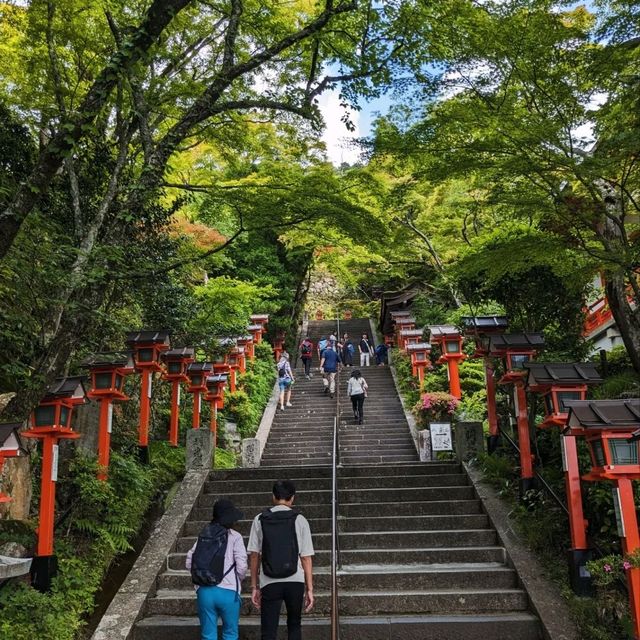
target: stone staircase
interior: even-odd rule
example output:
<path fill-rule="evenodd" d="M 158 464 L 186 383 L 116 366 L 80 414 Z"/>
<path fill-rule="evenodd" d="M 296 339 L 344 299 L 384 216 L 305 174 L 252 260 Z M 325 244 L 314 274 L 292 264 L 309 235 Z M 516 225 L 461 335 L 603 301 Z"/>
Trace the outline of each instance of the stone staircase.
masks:
<path fill-rule="evenodd" d="M 339 586 L 340 640 L 540 640 L 542 636 L 540 621 L 529 611 L 529 602 L 463 467 L 457 462 L 419 463 L 387 367 L 364 369 L 370 388 L 363 425 L 355 425 L 346 393 L 340 400 L 339 536 L 340 556 Z M 289 478 L 298 486 L 296 505 L 310 521 L 316 553 L 314 559 L 315 611 L 303 618 L 305 640 L 329 639 L 331 511 L 331 483 L 330 450 L 336 403 L 323 394 L 318 376 L 307 382 L 299 372 L 292 399 L 293 407 L 277 414 L 260 468 L 213 471 L 167 561 L 165 570 L 157 578 L 157 591 L 148 598 L 144 617 L 136 624 L 134 640 L 196 640 L 200 637 L 195 598 L 188 572 L 184 568 L 186 553 L 210 517 L 214 501 L 223 496 L 231 499 L 247 514 L 239 529 L 247 539 L 252 517 L 270 503 L 270 490 L 274 479 Z M 260 636 L 259 616 L 248 600 L 248 580 L 243 591 L 240 639 L 257 640 Z M 312 337 L 321 331 L 329 332 L 321 323 L 312 323 Z M 286 638 L 283 617 L 279 638 Z M 353 333 L 347 322 L 340 329 Z M 340 384 L 346 387 L 344 374 Z"/>

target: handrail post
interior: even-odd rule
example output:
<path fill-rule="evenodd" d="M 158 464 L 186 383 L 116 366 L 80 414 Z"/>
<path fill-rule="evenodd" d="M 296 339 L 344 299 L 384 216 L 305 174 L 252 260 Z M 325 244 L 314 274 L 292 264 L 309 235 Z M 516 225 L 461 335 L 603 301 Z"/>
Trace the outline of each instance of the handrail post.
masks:
<path fill-rule="evenodd" d="M 332 473 L 331 528 L 332 535 L 331 552 L 331 640 L 339 640 L 339 619 L 338 596 L 337 569 L 339 564 L 339 545 L 337 525 L 338 505 L 337 468 L 339 460 L 339 426 L 340 406 L 339 402 L 340 394 L 339 371 L 336 374 L 336 411 L 334 419 L 333 432 L 332 457 Z"/>

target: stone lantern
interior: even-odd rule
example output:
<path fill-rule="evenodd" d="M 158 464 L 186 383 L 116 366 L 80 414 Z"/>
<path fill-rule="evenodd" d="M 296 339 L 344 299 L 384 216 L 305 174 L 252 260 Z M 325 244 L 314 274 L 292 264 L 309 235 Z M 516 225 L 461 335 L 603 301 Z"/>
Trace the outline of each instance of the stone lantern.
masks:
<path fill-rule="evenodd" d="M 538 352 L 544 348 L 544 339 L 541 333 L 511 334 L 491 335 L 488 355 L 498 358 L 502 358 L 505 372 L 498 384 L 513 384 L 515 392 L 514 397 L 520 453 L 521 478 L 520 483 L 520 494 L 523 498 L 527 491 L 534 487 L 533 457 L 531 451 L 526 391 L 525 386 L 528 371 L 523 366 L 532 360 Z"/>
<path fill-rule="evenodd" d="M 431 337 L 430 342 L 438 345 L 441 353 L 438 364 L 446 363 L 450 390 L 450 394 L 457 399 L 461 399 L 461 391 L 459 375 L 459 363 L 467 357 L 463 352 L 463 339 L 459 331 L 456 327 L 449 325 L 433 325 L 429 327 Z"/>
<path fill-rule="evenodd" d="M 213 371 L 213 364 L 209 362 L 193 362 L 187 366 L 187 375 L 189 379 L 189 384 L 187 391 L 194 395 L 193 403 L 192 424 L 193 429 L 200 429 L 200 421 L 202 394 L 207 393 L 208 388 L 206 382 L 207 378 Z"/>
<path fill-rule="evenodd" d="M 135 370 L 140 373 L 141 377 L 139 433 L 138 443 L 139 447 L 139 458 L 144 464 L 149 462 L 148 440 L 150 416 L 150 408 L 152 389 L 152 377 L 155 372 L 162 372 L 161 354 L 170 348 L 169 332 L 148 330 L 129 332 L 126 338 L 126 344 L 134 353 Z"/>
<path fill-rule="evenodd" d="M 545 408 L 545 417 L 539 428 L 559 428 L 564 431 L 567 424 L 569 409 L 566 403 L 573 400 L 586 400 L 588 388 L 601 383 L 602 379 L 592 363 L 528 363 L 524 365 L 528 373 L 526 384 L 529 391 L 542 394 Z M 591 555 L 587 540 L 587 523 L 584 518 L 576 437 L 565 432 L 561 437 L 565 483 L 570 530 L 571 546 L 569 558 L 570 582 L 575 593 L 582 596 L 589 595 L 591 590 L 591 581 L 585 566 Z"/>
<path fill-rule="evenodd" d="M 22 433 L 23 437 L 42 440 L 42 462 L 38 536 L 36 555 L 31 566 L 32 585 L 40 591 L 47 592 L 51 587 L 51 581 L 57 572 L 57 559 L 53 552 L 54 548 L 55 489 L 58 476 L 58 461 L 59 441 L 65 439 L 76 439 L 80 437 L 71 426 L 73 410 L 76 406 L 86 403 L 85 378 L 76 376 L 58 379 L 48 389 L 46 394 L 31 415 L 30 428 Z"/>
<path fill-rule="evenodd" d="M 19 433 L 21 427 L 21 423 L 0 423 L 0 474 L 4 465 L 6 459 L 20 456 L 23 451 Z M 0 492 L 0 503 L 11 502 L 10 496 Z"/>
<path fill-rule="evenodd" d="M 475 353 L 470 357 L 475 358 L 483 357 L 487 398 L 487 418 L 489 426 L 488 452 L 492 453 L 498 445 L 499 431 L 496 403 L 496 384 L 493 359 L 490 355 L 490 344 L 491 336 L 505 333 L 508 328 L 508 319 L 504 316 L 496 315 L 492 316 L 466 316 L 461 319 L 465 335 L 473 338 L 475 342 Z"/>
<path fill-rule="evenodd" d="M 112 431 L 113 401 L 125 401 L 129 400 L 124 391 L 125 376 L 135 372 L 132 352 L 125 351 L 121 352 L 103 352 L 92 355 L 83 362 L 83 367 L 89 370 L 90 384 L 87 396 L 92 399 L 97 400 L 100 404 L 100 409 L 98 435 L 98 480 L 107 481 L 110 455 L 110 440 Z"/>
<path fill-rule="evenodd" d="M 189 383 L 190 379 L 187 373 L 188 366 L 194 361 L 195 356 L 195 352 L 194 348 L 184 347 L 166 351 L 163 355 L 163 359 L 166 367 L 163 378 L 171 383 L 172 387 L 171 406 L 169 433 L 169 441 L 172 447 L 178 447 L 179 425 L 180 399 L 181 383 Z"/>
<path fill-rule="evenodd" d="M 566 401 L 569 412 L 566 431 L 571 435 L 585 438 L 589 447 L 591 456 L 591 472 L 582 477 L 587 481 L 609 481 L 613 483 L 612 493 L 618 531 L 624 554 L 632 554 L 640 549 L 640 539 L 634 498 L 633 481 L 640 479 L 639 447 L 640 443 L 640 398 L 622 400 Z M 631 612 L 635 639 L 640 638 L 640 568 L 632 567 L 626 571 Z"/>
<path fill-rule="evenodd" d="M 421 386 L 425 376 L 425 369 L 433 368 L 429 357 L 431 350 L 431 343 L 421 342 L 407 345 L 407 351 L 411 358 L 412 368 L 412 374 L 418 379 Z"/>

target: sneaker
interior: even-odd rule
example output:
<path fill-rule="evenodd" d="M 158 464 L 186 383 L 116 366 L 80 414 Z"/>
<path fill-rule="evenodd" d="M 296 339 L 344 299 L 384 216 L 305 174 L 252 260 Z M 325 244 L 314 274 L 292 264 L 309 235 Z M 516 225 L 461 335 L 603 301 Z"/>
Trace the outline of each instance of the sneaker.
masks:
<path fill-rule="evenodd" d="M 363 424 L 363 419 L 361 416 L 358 420 L 358 424 Z"/>
<path fill-rule="evenodd" d="M 281 412 L 282 411 L 284 411 L 284 407 L 282 404 L 280 407 Z"/>
<path fill-rule="evenodd" d="M 332 392 L 330 395 L 331 400 L 332 399 L 334 398 L 334 394 Z"/>
<path fill-rule="evenodd" d="M 285 405 L 288 407 L 292 407 L 293 405 L 289 402 Z"/>
<path fill-rule="evenodd" d="M 310 375 L 305 375 L 305 378 L 308 380 L 310 380 Z"/>
<path fill-rule="evenodd" d="M 329 391 L 328 387 L 325 387 L 324 390 L 324 394 L 326 395 Z"/>

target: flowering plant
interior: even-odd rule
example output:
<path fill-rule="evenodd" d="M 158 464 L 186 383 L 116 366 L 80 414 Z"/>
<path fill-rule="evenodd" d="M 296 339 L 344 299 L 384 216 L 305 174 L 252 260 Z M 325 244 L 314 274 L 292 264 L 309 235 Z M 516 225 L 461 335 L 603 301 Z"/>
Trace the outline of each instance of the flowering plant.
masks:
<path fill-rule="evenodd" d="M 613 554 L 594 560 L 587 562 L 587 567 L 592 577 L 594 584 L 598 587 L 608 587 L 618 581 L 623 581 L 625 577 L 625 573 L 630 569 L 640 567 L 640 552 L 637 550 L 632 553 L 624 556 Z"/>
<path fill-rule="evenodd" d="M 414 412 L 424 427 L 428 422 L 437 421 L 449 421 L 451 420 L 459 402 L 455 397 L 448 393 L 444 392 L 427 392 L 422 395 L 420 401 L 414 406 Z"/>

